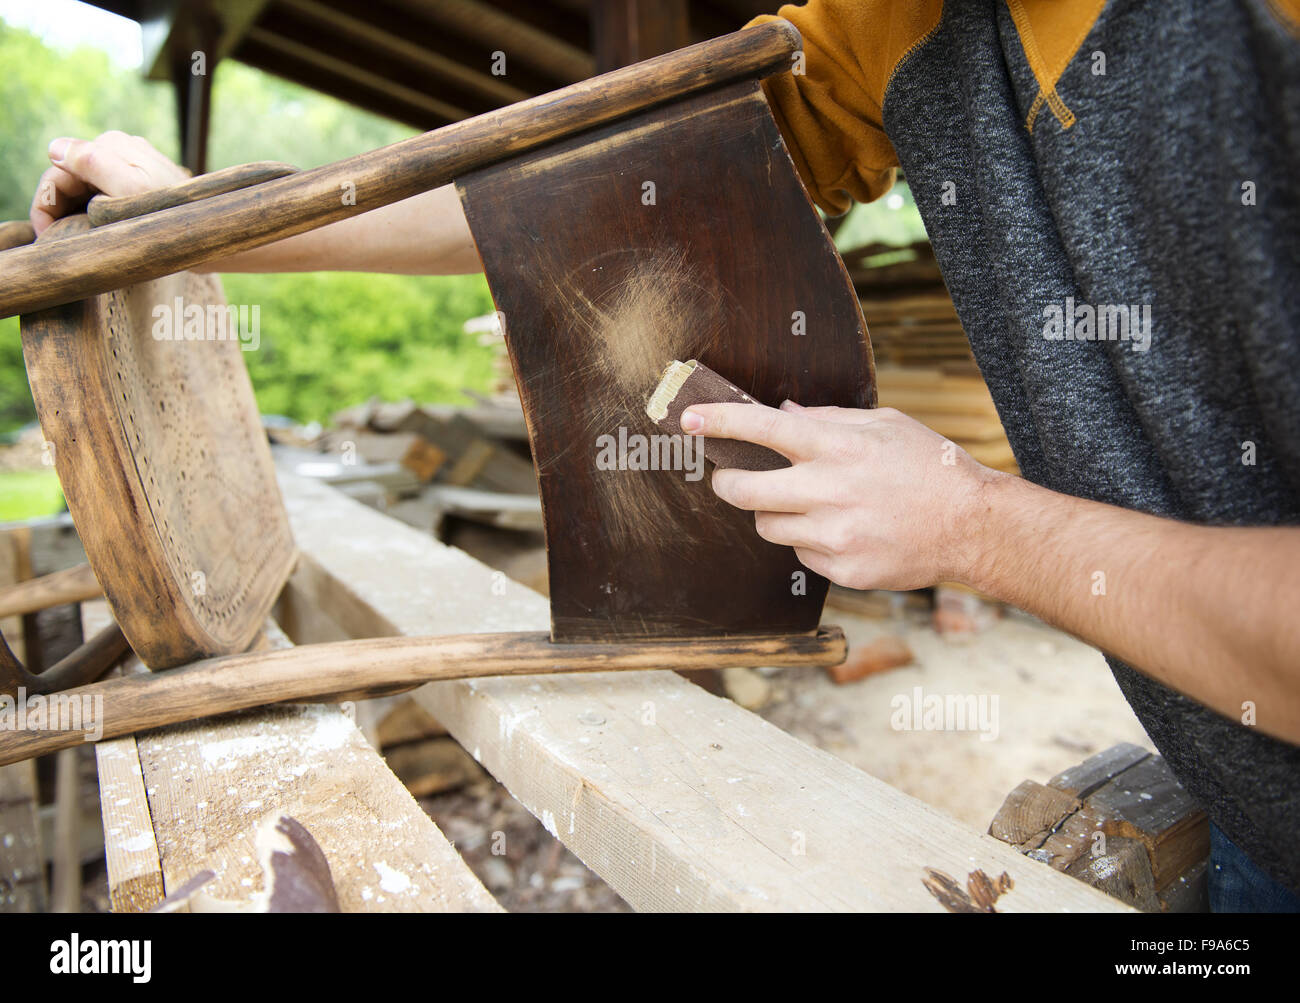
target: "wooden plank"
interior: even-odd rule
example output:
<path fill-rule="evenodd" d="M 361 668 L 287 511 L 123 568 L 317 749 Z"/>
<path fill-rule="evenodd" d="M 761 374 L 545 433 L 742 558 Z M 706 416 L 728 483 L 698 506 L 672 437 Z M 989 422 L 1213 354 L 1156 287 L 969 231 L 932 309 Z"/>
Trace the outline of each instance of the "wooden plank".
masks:
<path fill-rule="evenodd" d="M 95 748 L 99 779 L 100 799 L 111 911 L 125 913 L 146 911 L 162 900 L 164 893 L 162 869 L 144 785 L 136 741 L 134 736 L 98 743 Z"/>
<path fill-rule="evenodd" d="M 1087 799 L 1089 805 L 1114 817 L 1113 830 L 1119 835 L 1140 840 L 1149 852 L 1156 889 L 1160 892 L 1210 854 L 1208 817 L 1181 786 L 1162 757 L 1150 755 L 1096 790 Z"/>
<path fill-rule="evenodd" d="M 1022 850 L 1039 847 L 1057 825 L 1071 813 L 1077 811 L 1081 806 L 1078 800 L 1066 793 L 1027 779 L 1011 792 L 990 825 L 989 834 Z"/>
<path fill-rule="evenodd" d="M 1132 743 L 1118 743 L 1051 778 L 1047 785 L 1081 799 L 1086 799 L 1100 788 L 1122 773 L 1153 755 L 1149 751 Z"/>
<path fill-rule="evenodd" d="M 1053 777 L 1047 786 L 1026 779 L 1007 798 L 991 824 L 989 833 L 1055 868 L 1145 911 L 1194 911 L 1204 909 L 1205 866 L 1209 853 L 1208 819 L 1176 781 L 1164 760 L 1137 745 L 1122 742 Z"/>
<path fill-rule="evenodd" d="M 554 834 L 639 910 L 938 910 L 945 908 L 925 883 L 935 871 L 965 883 L 979 873 L 995 883 L 1005 871 L 1013 881 L 994 906 L 999 910 L 1120 910 L 1120 904 L 968 828 L 826 753 L 810 747 L 729 701 L 716 699 L 670 672 L 451 681 L 421 687 L 412 694 Z M 314 602 L 354 636 L 536 629 L 548 621 L 546 600 L 475 561 L 318 483 L 286 476 L 281 485 L 303 559 L 287 588 Z"/>
<path fill-rule="evenodd" d="M 327 857 L 343 911 L 497 911 L 499 906 L 338 705 L 289 705 L 207 719 L 138 736 L 134 764 L 127 746 L 106 742 L 119 750 L 128 777 L 137 765 L 150 825 L 144 828 L 138 798 L 118 798 L 101 791 L 107 852 L 111 864 L 116 853 L 145 845 L 149 831 L 156 837 L 158 866 L 155 871 L 144 856 L 123 861 L 136 869 L 117 868 L 115 904 L 145 904 L 156 889 L 155 874 L 169 894 L 206 868 L 217 875 L 204 891 L 214 898 L 248 903 L 263 881 L 253 842 L 258 823 L 272 813 L 292 815 L 311 832 Z M 275 646 L 289 644 L 280 634 Z"/>

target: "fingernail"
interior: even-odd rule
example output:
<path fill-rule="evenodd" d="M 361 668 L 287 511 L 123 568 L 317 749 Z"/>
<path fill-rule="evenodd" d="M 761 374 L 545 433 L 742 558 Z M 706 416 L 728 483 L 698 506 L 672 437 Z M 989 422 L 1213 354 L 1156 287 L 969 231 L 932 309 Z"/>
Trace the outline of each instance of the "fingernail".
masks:
<path fill-rule="evenodd" d="M 65 138 L 58 138 L 50 142 L 48 149 L 49 156 L 52 162 L 59 165 L 63 160 L 69 146 L 72 140 Z"/>
<path fill-rule="evenodd" d="M 703 418 L 698 414 L 690 410 L 686 410 L 682 414 L 680 421 L 682 430 L 687 433 L 696 433 L 703 429 L 704 423 Z"/>
<path fill-rule="evenodd" d="M 787 411 L 801 411 L 805 409 L 802 406 L 791 400 L 787 399 L 780 405 L 780 409 Z"/>

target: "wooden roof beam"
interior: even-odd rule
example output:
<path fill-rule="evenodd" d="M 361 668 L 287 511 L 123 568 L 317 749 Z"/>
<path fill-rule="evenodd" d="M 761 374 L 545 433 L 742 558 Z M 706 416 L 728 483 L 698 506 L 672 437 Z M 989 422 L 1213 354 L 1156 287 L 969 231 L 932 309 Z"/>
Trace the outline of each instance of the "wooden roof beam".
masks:
<path fill-rule="evenodd" d="M 383 88 L 362 83 L 285 50 L 274 37 L 263 39 L 251 33 L 231 56 L 251 66 L 373 113 L 425 131 L 449 124 L 454 120 L 428 103 L 413 104 Z"/>
<path fill-rule="evenodd" d="M 485 97 L 454 82 L 435 77 L 391 56 L 363 40 L 319 27 L 297 16 L 286 7 L 275 5 L 269 9 L 247 35 L 306 61 L 332 70 L 335 74 L 372 88 L 389 91 L 414 107 L 424 107 L 453 121 L 487 112 L 501 106 L 501 101 Z"/>
<path fill-rule="evenodd" d="M 187 67 L 192 53 L 201 49 L 205 53 L 208 75 L 213 72 L 218 61 L 233 50 L 267 4 L 269 0 L 199 0 L 141 0 L 129 8 L 135 11 L 131 16 L 141 23 L 143 65 L 147 78 L 162 80 L 173 79 L 176 66 L 183 62 Z M 212 33 L 208 25 L 215 25 L 215 43 L 209 44 Z M 96 4 L 117 13 L 122 11 L 104 4 Z"/>
<path fill-rule="evenodd" d="M 570 82 L 562 77 L 531 69 L 507 51 L 505 74 L 498 76 L 492 72 L 496 48 L 412 13 L 405 13 L 388 4 L 353 0 L 277 0 L 277 7 L 291 10 L 297 15 L 326 29 L 365 43 L 373 49 L 424 71 L 435 77 L 467 87 L 502 105 L 560 88 Z"/>

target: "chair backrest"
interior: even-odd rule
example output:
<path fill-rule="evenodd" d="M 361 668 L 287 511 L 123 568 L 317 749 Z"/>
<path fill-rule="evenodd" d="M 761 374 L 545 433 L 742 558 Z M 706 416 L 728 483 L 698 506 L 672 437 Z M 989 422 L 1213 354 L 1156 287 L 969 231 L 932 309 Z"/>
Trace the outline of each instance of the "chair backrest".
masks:
<path fill-rule="evenodd" d="M 294 564 L 296 552 L 243 356 L 244 348 L 256 348 L 260 319 L 252 309 L 230 310 L 217 277 L 184 272 L 21 317 L 23 351 L 32 393 L 69 508 L 91 564 L 127 640 L 148 666 L 162 669 L 201 657 L 242 651 L 253 641 Z M 85 215 L 60 220 L 41 235 L 41 242 L 88 229 Z"/>

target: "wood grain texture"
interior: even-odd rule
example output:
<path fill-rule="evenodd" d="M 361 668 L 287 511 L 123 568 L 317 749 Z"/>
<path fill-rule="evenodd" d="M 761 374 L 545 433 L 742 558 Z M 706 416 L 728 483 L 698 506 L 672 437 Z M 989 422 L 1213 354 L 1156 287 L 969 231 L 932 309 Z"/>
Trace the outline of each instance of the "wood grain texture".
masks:
<path fill-rule="evenodd" d="M 10 221 L 0 222 L 0 251 L 12 249 L 30 244 L 35 240 L 35 231 L 29 221 Z"/>
<path fill-rule="evenodd" d="M 225 308 L 217 277 L 182 273 L 22 318 L 22 338 L 29 381 L 45 437 L 53 444 L 56 470 L 90 562 L 132 647 L 151 667 L 168 667 L 206 656 L 243 650 L 256 635 L 293 563 L 294 550 L 238 338 L 218 338 L 217 315 L 207 307 Z M 175 312 L 178 300 L 185 312 L 200 310 L 202 340 L 155 339 L 155 306 Z M 41 243 L 57 244 L 86 229 L 85 216 L 62 219 L 42 234 Z"/>
<path fill-rule="evenodd" d="M 292 705 L 228 715 L 98 745 L 118 752 L 114 773 L 101 773 L 101 800 L 111 885 L 119 888 L 114 907 L 149 908 L 159 888 L 171 895 L 202 870 L 211 869 L 217 877 L 203 889 L 214 898 L 247 904 L 261 888 L 263 877 L 254 846 L 257 825 L 270 814 L 289 814 L 307 828 L 325 853 L 343 911 L 492 912 L 501 908 L 361 734 L 342 707 L 319 705 Z M 131 777 L 136 766 L 148 816 L 146 828 L 137 796 L 109 797 L 102 785 L 118 776 Z M 271 647 L 289 643 L 272 624 L 266 636 Z M 124 675 L 145 671 L 137 660 L 125 666 Z M 156 873 L 149 860 L 149 837 L 155 841 Z"/>
<path fill-rule="evenodd" d="M 1010 873 L 1015 885 L 996 901 L 997 911 L 1110 911 L 1123 908 L 1111 899 L 969 828 L 826 753 L 812 748 L 743 709 L 666 672 L 444 682 L 421 687 L 412 694 L 553 833 L 639 910 L 943 910 L 924 884 L 929 867 L 953 875 Z M 463 554 L 319 484 L 287 477 L 282 484 L 303 559 L 286 589 L 303 602 L 314 602 L 353 635 L 418 634 L 474 630 L 535 629 L 547 623 L 547 601 Z"/>
<path fill-rule="evenodd" d="M 110 906 L 113 912 L 145 912 L 159 903 L 164 896 L 161 863 L 144 786 L 136 738 L 128 737 L 100 742 L 95 747 L 98 773 Z"/>
<path fill-rule="evenodd" d="M 63 690 L 61 698 L 90 706 L 89 700 L 104 702 L 97 724 L 101 737 L 111 738 L 224 713 L 290 701 L 357 699 L 375 691 L 406 688 L 433 680 L 473 677 L 646 670 L 668 663 L 686 670 L 751 665 L 825 667 L 843 661 L 847 647 L 840 628 L 824 627 L 811 634 L 603 643 L 599 645 L 553 643 L 546 632 L 513 631 L 501 633 L 365 639 L 310 645 L 278 651 L 256 651 L 193 662 L 164 673 L 143 673 Z M 0 733 L 0 765 L 74 746 L 85 741 L 82 731 L 26 729 Z M 115 625 L 103 633 L 117 634 Z"/>
<path fill-rule="evenodd" d="M 754 530 L 752 514 L 724 504 L 712 492 L 706 471 L 693 482 L 679 469 L 608 470 L 597 465 L 603 436 L 659 434 L 644 407 L 669 360 L 697 359 L 767 405 L 790 398 L 806 405 L 874 406 L 875 392 L 867 330 L 847 274 L 795 171 L 757 82 L 744 82 L 674 103 L 462 178 L 457 184 L 504 327 L 537 462 L 547 533 L 553 637 L 565 641 L 647 636 L 807 631 L 818 623 L 827 582 L 802 567 L 791 549 L 764 542 Z"/>
<path fill-rule="evenodd" d="M 204 261 L 256 247 L 428 191 L 488 164 L 502 161 L 561 138 L 623 118 L 642 109 L 735 80 L 763 76 L 789 68 L 790 55 L 801 45 L 797 30 L 787 22 L 774 22 L 699 44 L 500 109 L 374 151 L 263 184 L 94 229 L 57 247 L 41 243 L 11 251 L 0 260 L 0 317 L 38 310 L 174 273 Z M 355 205 L 342 198 L 344 191 L 355 192 Z"/>
<path fill-rule="evenodd" d="M 23 615 L 63 604 L 83 601 L 102 595 L 102 590 L 89 564 L 85 563 L 22 582 L 0 588 L 0 618 Z"/>
<path fill-rule="evenodd" d="M 238 165 L 200 175 L 178 185 L 128 196 L 111 197 L 100 194 L 92 198 L 86 207 L 86 214 L 92 226 L 97 227 L 177 206 L 191 203 L 297 173 L 298 168 L 284 163 L 266 161 Z"/>

